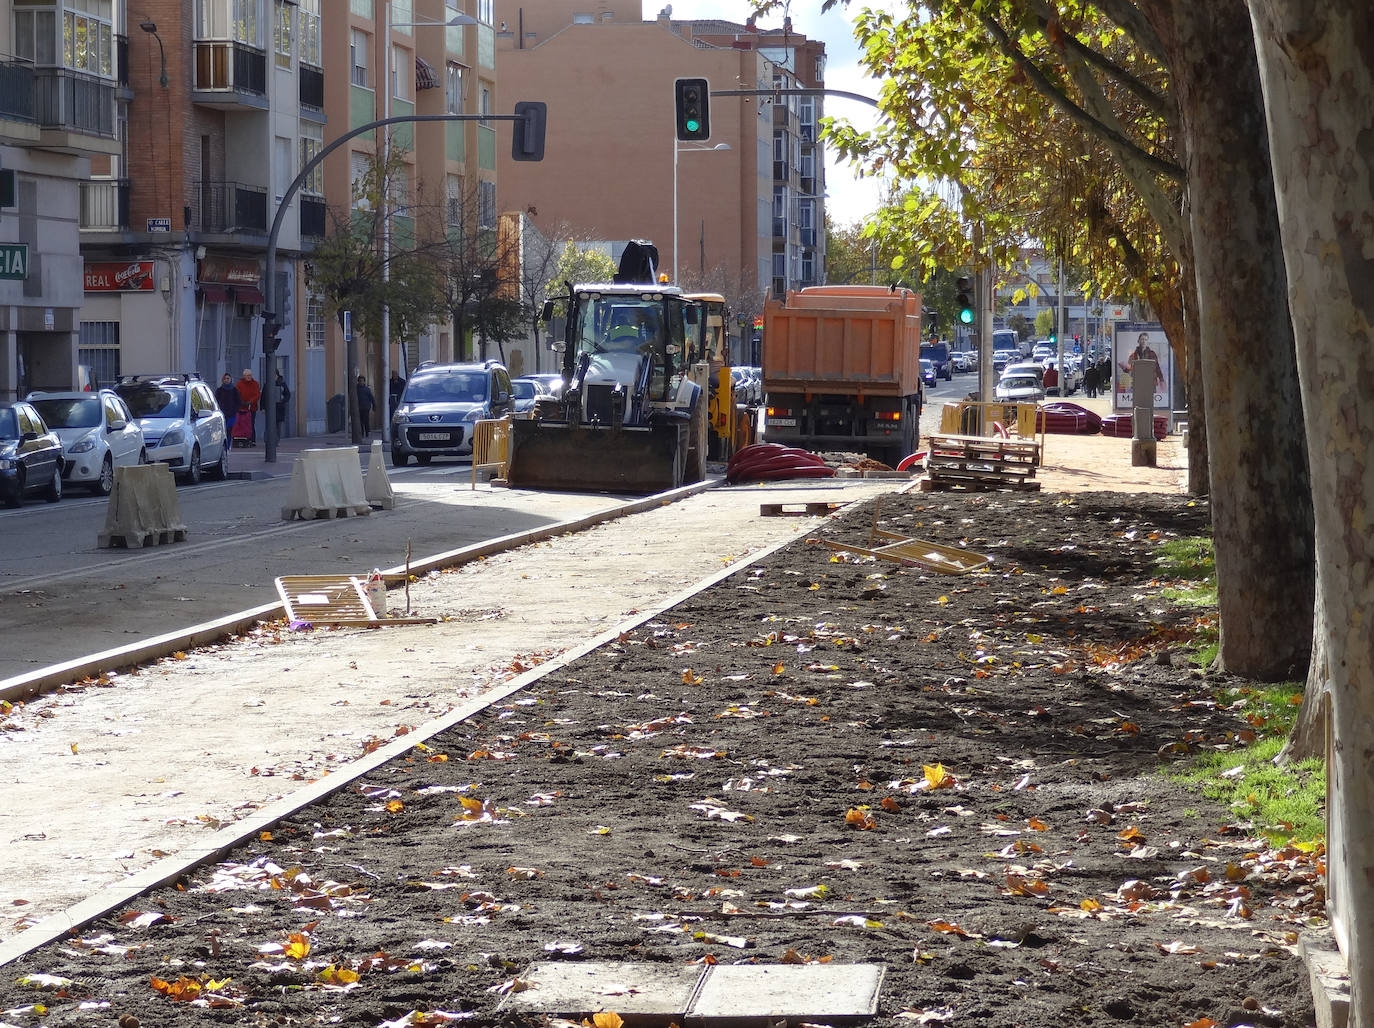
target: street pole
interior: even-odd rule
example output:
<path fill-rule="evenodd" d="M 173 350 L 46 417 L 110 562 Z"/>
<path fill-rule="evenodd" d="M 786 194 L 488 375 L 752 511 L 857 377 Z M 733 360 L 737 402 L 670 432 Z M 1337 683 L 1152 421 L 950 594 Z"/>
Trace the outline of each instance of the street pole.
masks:
<path fill-rule="evenodd" d="M 385 297 L 390 278 L 391 235 L 390 212 L 390 174 L 391 132 L 386 130 L 383 136 L 383 164 L 381 208 L 382 224 L 382 282 Z M 390 440 L 390 391 L 388 387 L 390 374 L 390 324 L 389 303 L 383 302 L 381 319 L 382 377 L 377 390 L 377 399 L 381 415 L 382 441 L 387 444 Z M 390 119 L 392 90 L 390 79 L 392 21 L 391 0 L 383 0 L 385 11 L 385 32 L 383 42 L 383 120 Z"/>
<path fill-rule="evenodd" d="M 673 142 L 674 146 L 673 175 L 673 284 L 677 286 L 679 282 L 678 253 L 678 184 L 679 142 L 675 134 Z"/>

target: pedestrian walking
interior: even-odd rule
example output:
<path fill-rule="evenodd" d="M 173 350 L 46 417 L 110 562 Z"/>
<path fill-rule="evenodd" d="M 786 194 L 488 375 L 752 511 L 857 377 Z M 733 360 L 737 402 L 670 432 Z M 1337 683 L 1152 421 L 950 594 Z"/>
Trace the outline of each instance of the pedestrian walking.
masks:
<path fill-rule="evenodd" d="M 292 397 L 292 393 L 281 372 L 279 370 L 276 375 L 277 405 L 276 411 L 277 429 L 277 436 L 280 440 L 284 435 L 284 429 L 288 404 Z"/>
<path fill-rule="evenodd" d="M 217 403 L 224 417 L 227 430 L 232 427 L 237 415 L 240 405 L 239 395 L 230 374 L 226 372 L 222 377 L 221 383 L 217 389 L 215 395 Z"/>
<path fill-rule="evenodd" d="M 399 407 L 406 383 L 405 379 L 399 375 L 398 371 L 392 370 L 388 384 L 389 410 L 394 411 Z"/>
<path fill-rule="evenodd" d="M 376 405 L 374 396 L 363 375 L 358 374 L 356 384 L 357 403 L 363 436 L 369 435 L 371 430 L 370 425 L 371 414 Z"/>
<path fill-rule="evenodd" d="M 1095 363 L 1089 362 L 1085 371 L 1083 381 L 1083 386 L 1086 396 L 1090 398 L 1094 398 L 1097 392 L 1098 372 Z"/>
<path fill-rule="evenodd" d="M 242 375 L 236 384 L 236 389 L 239 395 L 240 403 L 240 413 L 246 413 L 249 422 L 250 432 L 248 439 L 248 446 L 256 446 L 256 415 L 260 406 L 261 396 L 261 385 L 255 380 L 253 371 L 249 368 L 244 370 Z"/>

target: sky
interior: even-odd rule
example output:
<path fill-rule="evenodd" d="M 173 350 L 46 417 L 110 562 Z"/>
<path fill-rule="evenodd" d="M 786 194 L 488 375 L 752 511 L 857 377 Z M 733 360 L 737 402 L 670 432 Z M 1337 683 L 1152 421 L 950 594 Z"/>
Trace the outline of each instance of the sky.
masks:
<path fill-rule="evenodd" d="M 877 98 L 878 88 L 874 80 L 864 75 L 859 65 L 859 48 L 853 37 L 850 15 L 841 5 L 822 15 L 821 0 L 796 0 L 788 5 L 794 29 L 808 38 L 826 43 L 826 87 Z M 858 222 L 878 207 L 885 191 L 884 179 L 872 177 L 859 178 L 850 164 L 836 161 L 834 153 L 826 147 L 826 203 L 829 216 L 837 226 Z M 665 5 L 671 3 L 673 20 L 725 19 L 743 24 L 752 12 L 747 0 L 643 0 L 643 19 L 654 20 Z M 864 103 L 838 98 L 826 99 L 825 114 L 847 120 L 862 129 L 872 127 L 877 113 Z M 761 29 L 781 28 L 785 12 L 778 10 L 757 20 Z M 896 7 L 898 0 L 852 0 L 855 7 Z"/>

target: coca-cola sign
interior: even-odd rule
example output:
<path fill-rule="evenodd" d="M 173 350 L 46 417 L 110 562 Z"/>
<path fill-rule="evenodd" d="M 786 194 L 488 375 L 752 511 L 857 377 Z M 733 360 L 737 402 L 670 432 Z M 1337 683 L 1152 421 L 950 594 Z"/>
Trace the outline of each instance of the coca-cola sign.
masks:
<path fill-rule="evenodd" d="M 89 262 L 85 263 L 84 284 L 85 291 L 152 291 L 154 287 L 154 261 L 136 261 L 132 262 Z"/>

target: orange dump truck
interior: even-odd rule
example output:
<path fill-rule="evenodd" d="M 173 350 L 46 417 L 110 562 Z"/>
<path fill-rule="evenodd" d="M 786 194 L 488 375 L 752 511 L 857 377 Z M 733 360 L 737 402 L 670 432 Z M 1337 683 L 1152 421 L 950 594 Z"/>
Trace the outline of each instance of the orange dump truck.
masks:
<path fill-rule="evenodd" d="M 919 364 L 921 295 L 910 290 L 873 286 L 813 286 L 788 292 L 785 302 L 769 301 L 765 307 L 762 362 L 765 399 L 764 440 L 813 449 L 859 452 L 893 465 L 916 448 L 922 396 Z"/>

